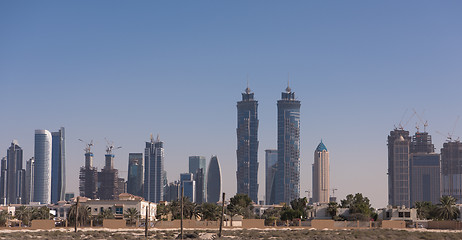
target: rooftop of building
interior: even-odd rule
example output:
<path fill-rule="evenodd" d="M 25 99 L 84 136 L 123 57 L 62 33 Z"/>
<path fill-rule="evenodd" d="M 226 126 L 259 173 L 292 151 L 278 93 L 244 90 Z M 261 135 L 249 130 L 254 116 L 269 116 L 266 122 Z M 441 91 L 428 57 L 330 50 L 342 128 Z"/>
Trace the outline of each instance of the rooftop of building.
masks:
<path fill-rule="evenodd" d="M 321 141 L 318 145 L 316 149 L 316 151 L 320 151 L 320 152 L 324 151 L 328 151 L 326 147 L 323 143 L 322 140 Z"/>

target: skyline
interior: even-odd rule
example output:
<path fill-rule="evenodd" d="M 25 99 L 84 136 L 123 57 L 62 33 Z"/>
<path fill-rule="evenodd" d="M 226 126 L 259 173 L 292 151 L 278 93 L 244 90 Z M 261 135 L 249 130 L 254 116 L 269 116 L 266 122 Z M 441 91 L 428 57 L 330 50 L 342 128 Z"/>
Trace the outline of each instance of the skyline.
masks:
<path fill-rule="evenodd" d="M 0 2 L 0 30 L 6 34 L 0 41 L 0 109 L 10 112 L 2 119 L 0 127 L 0 157 L 4 156 L 13 139 L 17 139 L 24 152 L 24 161 L 33 156 L 34 130 L 66 128 L 66 191 L 78 193 L 78 168 L 84 165 L 84 145 L 76 139 L 94 140 L 94 165 L 101 169 L 104 165 L 105 137 L 124 147 L 115 152 L 114 165 L 125 179 L 129 152 L 142 152 L 150 134 L 159 134 L 165 145 L 165 168 L 169 182 L 178 179 L 180 173 L 188 171 L 188 156 L 203 155 L 209 161 L 211 155 L 218 155 L 222 169 L 224 190 L 229 197 L 236 191 L 235 175 L 236 169 L 235 140 L 236 114 L 235 106 L 246 86 L 246 75 L 249 74 L 249 85 L 259 103 L 259 199 L 264 199 L 264 150 L 276 148 L 277 126 L 276 102 L 286 86 L 288 71 L 291 87 L 301 102 L 301 197 L 311 186 L 312 153 L 321 138 L 329 147 L 331 186 L 337 188 L 336 197 L 341 200 L 349 193 L 361 192 L 370 199 L 375 208 L 387 205 L 387 154 L 386 137 L 408 109 L 404 122 L 415 108 L 429 123 L 428 129 L 438 153 L 446 139 L 435 132 L 450 132 L 458 115 L 462 114 L 458 104 L 462 75 L 459 64 L 462 60 L 460 2 L 409 1 L 388 3 L 357 1 L 353 4 L 340 2 L 334 4 L 297 2 L 278 4 L 274 2 L 192 3 L 175 4 L 142 2 L 137 4 L 102 2 L 63 3 L 50 1 L 26 3 Z M 413 135 L 415 118 L 405 127 Z M 462 129 L 459 123 L 455 135 L 462 135 Z"/>

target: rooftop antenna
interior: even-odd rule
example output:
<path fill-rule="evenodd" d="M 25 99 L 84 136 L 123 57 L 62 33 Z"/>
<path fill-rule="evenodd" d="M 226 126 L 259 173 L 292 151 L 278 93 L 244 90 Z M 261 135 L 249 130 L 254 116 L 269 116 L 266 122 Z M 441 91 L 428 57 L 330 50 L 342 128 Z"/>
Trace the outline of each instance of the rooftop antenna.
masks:
<path fill-rule="evenodd" d="M 249 87 L 248 72 L 247 74 L 247 89 L 246 87 L 245 91 L 248 95 L 251 91 Z"/>

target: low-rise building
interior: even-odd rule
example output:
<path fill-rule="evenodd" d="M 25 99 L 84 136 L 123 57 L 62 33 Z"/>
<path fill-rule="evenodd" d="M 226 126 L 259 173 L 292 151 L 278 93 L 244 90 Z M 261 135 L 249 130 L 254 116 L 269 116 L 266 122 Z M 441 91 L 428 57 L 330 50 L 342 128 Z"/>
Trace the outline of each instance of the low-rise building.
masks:
<path fill-rule="evenodd" d="M 412 221 L 416 221 L 417 219 L 417 210 L 414 208 L 406 208 L 405 206 L 399 207 L 395 207 L 387 206 L 387 208 L 378 209 L 377 212 L 378 216 L 378 220 L 393 220 Z"/>

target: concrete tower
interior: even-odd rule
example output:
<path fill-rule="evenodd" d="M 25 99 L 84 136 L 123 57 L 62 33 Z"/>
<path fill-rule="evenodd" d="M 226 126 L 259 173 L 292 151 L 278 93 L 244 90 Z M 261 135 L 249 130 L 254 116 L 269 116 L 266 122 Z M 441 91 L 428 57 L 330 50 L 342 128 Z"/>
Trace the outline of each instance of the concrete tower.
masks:
<path fill-rule="evenodd" d="M 312 168 L 312 179 L 313 177 L 312 184 L 313 184 L 312 189 L 312 201 L 316 203 L 328 203 L 329 201 L 329 152 L 321 140 L 314 153 L 314 162 Z"/>

